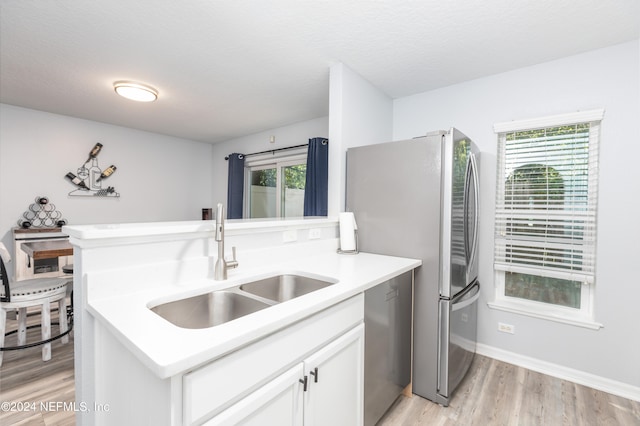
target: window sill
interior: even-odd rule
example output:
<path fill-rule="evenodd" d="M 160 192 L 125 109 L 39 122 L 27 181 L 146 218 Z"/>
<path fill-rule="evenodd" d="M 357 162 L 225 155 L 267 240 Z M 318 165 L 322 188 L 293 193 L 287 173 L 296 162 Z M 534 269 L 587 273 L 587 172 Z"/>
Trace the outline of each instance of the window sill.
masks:
<path fill-rule="evenodd" d="M 594 330 L 598 330 L 604 326 L 603 324 L 596 322 L 589 318 L 578 315 L 570 315 L 553 308 L 540 307 L 538 306 L 533 307 L 526 303 L 522 303 L 498 300 L 496 301 L 487 303 L 490 308 L 494 309 L 528 316 L 532 317 L 586 328 Z"/>

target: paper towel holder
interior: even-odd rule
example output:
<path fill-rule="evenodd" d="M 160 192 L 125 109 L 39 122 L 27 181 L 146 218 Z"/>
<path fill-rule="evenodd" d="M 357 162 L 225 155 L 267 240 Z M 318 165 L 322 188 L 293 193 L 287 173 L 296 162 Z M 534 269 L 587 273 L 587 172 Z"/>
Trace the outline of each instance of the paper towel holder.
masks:
<path fill-rule="evenodd" d="M 343 250 L 340 248 L 337 249 L 337 253 L 340 254 L 357 254 L 359 253 L 358 246 L 358 232 L 357 227 L 355 230 L 354 228 L 355 244 L 355 249 L 353 250 Z"/>

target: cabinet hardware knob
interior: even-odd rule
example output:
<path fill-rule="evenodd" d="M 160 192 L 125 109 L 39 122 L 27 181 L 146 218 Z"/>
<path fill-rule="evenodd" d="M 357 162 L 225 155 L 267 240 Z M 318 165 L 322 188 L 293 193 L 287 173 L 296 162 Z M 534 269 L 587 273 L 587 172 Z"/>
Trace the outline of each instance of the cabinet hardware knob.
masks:
<path fill-rule="evenodd" d="M 299 382 L 303 384 L 303 391 L 306 392 L 307 390 L 308 378 L 309 377 L 305 375 L 303 379 L 299 379 Z"/>
<path fill-rule="evenodd" d="M 314 382 L 317 383 L 318 383 L 318 368 L 316 367 L 315 366 L 314 371 L 311 371 L 310 374 L 314 376 Z"/>

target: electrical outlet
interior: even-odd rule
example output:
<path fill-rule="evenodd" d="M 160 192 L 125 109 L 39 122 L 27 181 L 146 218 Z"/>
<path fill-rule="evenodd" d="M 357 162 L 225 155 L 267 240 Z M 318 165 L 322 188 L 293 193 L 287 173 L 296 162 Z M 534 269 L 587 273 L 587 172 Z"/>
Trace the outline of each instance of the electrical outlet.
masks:
<path fill-rule="evenodd" d="M 308 235 L 308 239 L 319 239 L 321 236 L 321 229 L 317 228 L 312 228 L 311 230 L 310 228 Z"/>
<path fill-rule="evenodd" d="M 293 229 L 295 230 L 285 230 L 283 233 L 283 241 L 284 243 L 297 241 L 297 230 Z"/>
<path fill-rule="evenodd" d="M 498 325 L 498 331 L 506 333 L 515 334 L 515 327 L 512 325 L 499 322 Z"/>

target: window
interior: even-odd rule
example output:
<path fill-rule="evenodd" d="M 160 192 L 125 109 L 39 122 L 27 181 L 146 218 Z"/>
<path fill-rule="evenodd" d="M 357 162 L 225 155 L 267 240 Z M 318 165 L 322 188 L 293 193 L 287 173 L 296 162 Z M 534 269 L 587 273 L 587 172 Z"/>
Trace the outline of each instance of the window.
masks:
<path fill-rule="evenodd" d="M 244 192 L 245 196 L 245 212 L 244 217 L 251 218 L 300 217 L 304 216 L 304 193 L 306 174 L 306 150 L 302 149 L 302 153 L 288 152 L 288 156 L 275 157 L 271 153 L 246 163 L 246 187 Z"/>
<path fill-rule="evenodd" d="M 596 224 L 599 126 L 605 111 L 599 110 L 526 121 L 496 124 L 494 128 L 498 136 L 497 181 L 494 266 L 496 289 L 496 300 L 491 307 L 597 328 L 592 319 L 595 278 Z"/>

